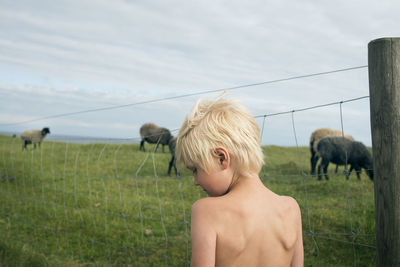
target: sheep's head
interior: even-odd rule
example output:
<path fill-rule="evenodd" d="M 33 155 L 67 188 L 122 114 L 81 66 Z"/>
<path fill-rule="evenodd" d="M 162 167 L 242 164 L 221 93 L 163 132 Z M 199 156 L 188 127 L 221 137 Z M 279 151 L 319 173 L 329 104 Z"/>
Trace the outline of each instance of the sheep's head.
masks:
<path fill-rule="evenodd" d="M 48 135 L 46 134 L 50 134 L 50 131 L 48 127 L 44 127 L 46 128 L 43 128 L 41 132 L 43 136 Z"/>

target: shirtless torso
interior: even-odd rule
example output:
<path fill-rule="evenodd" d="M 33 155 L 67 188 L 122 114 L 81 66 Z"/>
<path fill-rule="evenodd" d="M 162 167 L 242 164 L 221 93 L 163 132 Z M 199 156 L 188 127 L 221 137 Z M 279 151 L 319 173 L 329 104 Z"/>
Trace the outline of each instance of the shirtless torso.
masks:
<path fill-rule="evenodd" d="M 264 186 L 258 177 L 241 179 L 228 194 L 218 197 L 212 197 L 201 199 L 194 204 L 192 211 L 192 237 L 198 242 L 193 249 L 198 249 L 203 251 L 195 251 L 195 255 L 201 256 L 202 262 L 191 259 L 194 266 L 213 266 L 212 261 L 217 266 L 303 266 L 303 251 L 301 217 L 299 206 L 293 198 L 277 195 Z"/>

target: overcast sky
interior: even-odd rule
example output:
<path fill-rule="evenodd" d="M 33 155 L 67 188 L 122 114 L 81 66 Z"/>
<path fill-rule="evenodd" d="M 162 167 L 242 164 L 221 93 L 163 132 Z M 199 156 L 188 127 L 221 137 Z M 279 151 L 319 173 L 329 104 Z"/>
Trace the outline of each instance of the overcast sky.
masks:
<path fill-rule="evenodd" d="M 318 73 L 357 67 L 356 69 L 323 75 L 227 90 L 226 97 L 239 99 L 255 116 L 299 109 L 366 96 L 368 92 L 367 44 L 378 37 L 400 37 L 400 0 L 362 1 L 290 1 L 286 0 L 266 1 L 162 1 L 98 0 L 36 1 L 0 0 L 0 132 L 20 132 L 26 129 L 50 127 L 52 135 L 74 135 L 119 138 L 138 138 L 140 126 L 147 121 L 172 129 L 178 129 L 194 102 L 201 97 L 216 98 L 219 92 L 135 105 L 131 104 L 207 91 L 260 83 Z M 369 99 L 365 99 L 336 105 L 266 118 L 262 144 L 295 145 L 293 121 L 299 145 L 307 145 L 311 132 L 321 126 L 342 129 L 370 146 Z M 124 107 L 38 120 L 44 117 L 74 112 L 120 106 L 129 105 Z M 260 128 L 264 118 L 258 118 Z"/>

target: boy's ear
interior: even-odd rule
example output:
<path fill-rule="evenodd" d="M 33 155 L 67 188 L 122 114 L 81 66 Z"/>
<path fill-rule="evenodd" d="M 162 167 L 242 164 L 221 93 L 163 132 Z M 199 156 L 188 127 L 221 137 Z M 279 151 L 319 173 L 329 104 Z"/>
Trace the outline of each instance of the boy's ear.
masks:
<path fill-rule="evenodd" d="M 215 148 L 214 152 L 218 160 L 218 162 L 223 168 L 224 169 L 228 167 L 229 167 L 230 161 L 229 153 L 228 153 L 226 149 L 221 147 L 216 147 L 218 148 Z"/>

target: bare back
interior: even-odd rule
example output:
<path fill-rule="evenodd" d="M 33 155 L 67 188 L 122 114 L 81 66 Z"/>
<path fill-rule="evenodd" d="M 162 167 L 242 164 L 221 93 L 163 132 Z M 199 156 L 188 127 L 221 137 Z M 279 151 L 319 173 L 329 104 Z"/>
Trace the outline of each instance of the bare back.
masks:
<path fill-rule="evenodd" d="M 200 205 L 207 206 L 203 210 L 211 228 L 215 230 L 216 239 L 215 254 L 215 266 L 222 266 L 295 266 L 296 257 L 300 257 L 296 262 L 301 262 L 298 266 L 302 266 L 303 254 L 300 210 L 296 201 L 292 197 L 279 196 L 265 187 L 258 178 L 254 179 L 247 178 L 235 186 L 229 194 L 219 197 L 202 199 Z"/>

